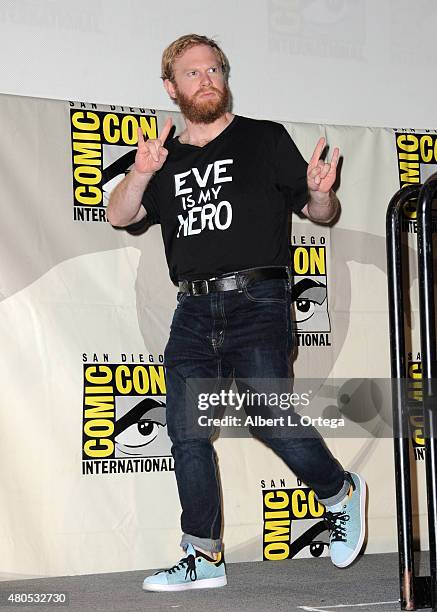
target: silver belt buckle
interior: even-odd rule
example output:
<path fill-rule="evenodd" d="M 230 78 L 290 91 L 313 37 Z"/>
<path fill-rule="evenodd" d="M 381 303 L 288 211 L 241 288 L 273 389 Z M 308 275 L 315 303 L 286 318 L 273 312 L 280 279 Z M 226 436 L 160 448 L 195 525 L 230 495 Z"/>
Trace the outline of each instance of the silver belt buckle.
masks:
<path fill-rule="evenodd" d="M 193 281 L 192 284 L 192 295 L 195 296 L 205 294 L 205 292 L 200 291 L 196 291 L 195 286 L 196 288 L 196 283 L 201 283 L 201 284 L 205 283 L 206 284 L 206 294 L 210 293 L 209 292 L 209 285 L 208 280 L 201 280 L 199 281 Z"/>

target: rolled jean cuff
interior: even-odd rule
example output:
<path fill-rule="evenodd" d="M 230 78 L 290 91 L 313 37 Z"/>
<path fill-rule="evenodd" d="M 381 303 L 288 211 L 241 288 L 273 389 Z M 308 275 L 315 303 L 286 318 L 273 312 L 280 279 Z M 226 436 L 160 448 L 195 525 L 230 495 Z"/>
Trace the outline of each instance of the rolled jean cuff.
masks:
<path fill-rule="evenodd" d="M 352 483 L 346 479 L 345 480 L 342 487 L 338 493 L 328 498 L 323 499 L 319 498 L 318 501 L 326 507 L 335 505 L 343 500 L 346 496 Z"/>
<path fill-rule="evenodd" d="M 222 540 L 220 539 L 215 540 L 207 538 L 202 538 L 184 533 L 182 537 L 180 545 L 184 550 L 187 548 L 188 544 L 192 544 L 194 547 L 198 547 L 206 551 L 215 553 L 221 552 L 222 548 Z"/>

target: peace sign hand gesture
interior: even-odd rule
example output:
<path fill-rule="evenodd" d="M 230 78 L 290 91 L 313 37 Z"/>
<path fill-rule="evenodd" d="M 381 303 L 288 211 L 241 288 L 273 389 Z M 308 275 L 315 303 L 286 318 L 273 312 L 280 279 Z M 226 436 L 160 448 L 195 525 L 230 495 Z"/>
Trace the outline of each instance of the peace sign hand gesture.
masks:
<path fill-rule="evenodd" d="M 325 138 L 321 137 L 318 142 L 308 165 L 307 174 L 307 182 L 309 191 L 316 191 L 322 193 L 327 193 L 331 190 L 336 178 L 336 170 L 339 157 L 339 149 L 336 147 L 333 152 L 332 158 L 330 163 L 320 160 L 320 156 L 325 146 Z"/>
<path fill-rule="evenodd" d="M 138 128 L 138 147 L 135 159 L 134 167 L 137 172 L 143 174 L 153 174 L 163 166 L 168 154 L 168 150 L 163 146 L 169 134 L 172 124 L 172 120 L 169 116 L 166 121 L 160 135 L 155 139 L 150 139 L 145 141 L 141 127 Z"/>

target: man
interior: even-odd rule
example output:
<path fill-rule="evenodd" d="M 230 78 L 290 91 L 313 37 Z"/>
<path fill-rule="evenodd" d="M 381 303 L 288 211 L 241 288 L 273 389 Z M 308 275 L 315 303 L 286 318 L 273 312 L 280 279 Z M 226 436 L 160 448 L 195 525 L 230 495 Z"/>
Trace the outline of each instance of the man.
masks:
<path fill-rule="evenodd" d="M 339 151 L 335 148 L 330 164 L 319 160 L 326 141 L 321 137 L 308 166 L 282 125 L 233 115 L 229 110 L 228 63 L 218 44 L 204 36 L 189 35 L 178 38 L 163 52 L 162 77 L 168 94 L 179 106 L 185 120 L 186 130 L 166 144 L 172 121 L 168 118 L 158 139 L 145 141 L 140 130 L 134 167 L 111 195 L 107 215 L 114 226 L 128 226 L 148 221 L 160 222 L 171 279 L 179 285 L 178 301 L 165 354 L 167 381 L 167 421 L 182 512 L 181 522 L 183 534 L 181 544 L 186 554 L 174 567 L 144 579 L 145 590 L 162 591 L 221 586 L 227 584 L 221 541 L 221 494 L 216 456 L 209 436 L 196 435 L 186 403 L 188 379 L 286 379 L 289 375 L 289 359 L 291 351 L 291 295 L 289 283 L 289 243 L 287 218 L 290 209 L 316 222 L 329 223 L 338 213 L 339 203 L 331 188 L 335 180 Z M 326 515 L 330 530 L 330 555 L 334 564 L 344 568 L 356 558 L 364 540 L 365 483 L 359 475 L 344 472 L 317 434 L 289 437 L 268 429 L 255 432 L 315 493 L 328 510 Z"/>

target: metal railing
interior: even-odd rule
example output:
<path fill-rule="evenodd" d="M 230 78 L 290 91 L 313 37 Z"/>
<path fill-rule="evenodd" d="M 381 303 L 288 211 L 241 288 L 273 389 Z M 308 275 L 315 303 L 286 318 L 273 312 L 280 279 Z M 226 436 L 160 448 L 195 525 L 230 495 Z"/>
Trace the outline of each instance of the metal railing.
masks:
<path fill-rule="evenodd" d="M 436 444 L 437 422 L 437 394 L 435 385 L 437 372 L 433 264 L 432 223 L 431 206 L 437 191 L 437 174 L 433 174 L 424 185 L 410 185 L 399 190 L 393 197 L 388 207 L 386 224 L 387 240 L 387 264 L 389 311 L 394 440 L 394 448 L 398 533 L 400 589 L 401 609 L 414 610 L 429 607 L 437 611 L 437 569 L 436 546 L 437 524 L 437 448 Z M 409 452 L 410 438 L 405 339 L 405 320 L 403 274 L 403 255 L 401 223 L 403 206 L 410 200 L 417 198 L 418 263 L 423 391 L 422 397 L 424 419 L 426 476 L 430 557 L 430 576 L 416 576 L 414 561 L 410 458 Z"/>

